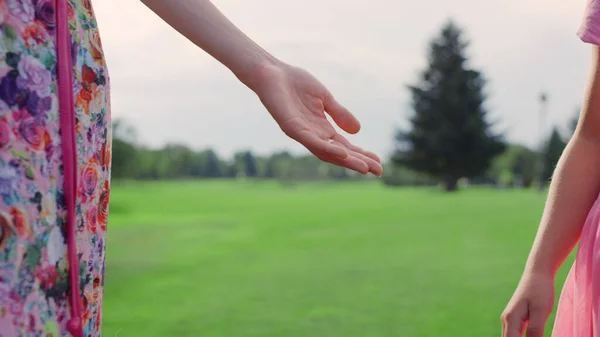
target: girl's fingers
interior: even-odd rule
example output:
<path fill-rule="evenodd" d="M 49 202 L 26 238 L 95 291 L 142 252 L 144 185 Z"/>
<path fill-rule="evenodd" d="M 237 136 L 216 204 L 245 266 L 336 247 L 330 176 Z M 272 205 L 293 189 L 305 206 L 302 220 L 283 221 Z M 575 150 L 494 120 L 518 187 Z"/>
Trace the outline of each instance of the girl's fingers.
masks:
<path fill-rule="evenodd" d="M 502 319 L 502 337 L 522 337 L 525 330 L 525 325 L 527 321 L 527 305 L 521 305 L 517 307 L 514 307 L 509 311 L 503 314 Z"/>

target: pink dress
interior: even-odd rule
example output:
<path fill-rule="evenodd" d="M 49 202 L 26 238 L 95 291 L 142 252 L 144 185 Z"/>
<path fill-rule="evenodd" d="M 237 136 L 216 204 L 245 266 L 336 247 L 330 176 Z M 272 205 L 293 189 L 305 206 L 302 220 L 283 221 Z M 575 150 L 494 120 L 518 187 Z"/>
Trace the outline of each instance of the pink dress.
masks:
<path fill-rule="evenodd" d="M 600 219 L 600 196 L 591 208 L 583 228 L 575 261 L 566 280 L 559 302 L 552 337 L 600 337 L 600 229 L 599 225 Z M 587 7 L 584 21 L 578 33 L 583 42 L 600 45 L 600 0 L 590 0 Z"/>
<path fill-rule="evenodd" d="M 575 261 L 569 273 L 560 298 L 552 336 L 557 337 L 600 337 L 600 231 L 598 225 L 600 221 L 600 198 L 594 204 L 589 213 L 583 228 Z"/>

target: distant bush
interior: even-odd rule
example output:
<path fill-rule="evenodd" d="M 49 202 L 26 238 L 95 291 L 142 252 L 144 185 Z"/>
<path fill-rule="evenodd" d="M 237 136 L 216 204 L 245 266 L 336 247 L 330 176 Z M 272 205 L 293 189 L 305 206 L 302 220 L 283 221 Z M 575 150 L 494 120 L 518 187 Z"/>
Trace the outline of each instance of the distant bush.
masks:
<path fill-rule="evenodd" d="M 387 186 L 434 186 L 438 183 L 432 178 L 424 174 L 420 173 L 414 171 L 404 167 L 391 164 L 387 164 L 389 165 L 385 165 L 384 174 L 381 179 L 383 183 Z"/>

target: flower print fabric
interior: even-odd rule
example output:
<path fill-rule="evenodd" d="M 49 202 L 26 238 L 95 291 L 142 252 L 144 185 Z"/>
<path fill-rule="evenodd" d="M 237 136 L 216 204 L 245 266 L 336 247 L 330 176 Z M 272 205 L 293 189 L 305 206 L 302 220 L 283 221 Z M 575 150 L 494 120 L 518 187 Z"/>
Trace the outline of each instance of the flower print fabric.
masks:
<path fill-rule="evenodd" d="M 69 288 L 66 230 L 66 218 L 57 79 L 56 21 L 56 0 L 0 0 L 0 337 L 69 336 L 66 326 L 70 317 Z M 68 0 L 68 17 L 71 40 L 73 95 L 75 115 L 75 131 L 77 154 L 77 174 L 76 231 L 84 336 L 100 337 L 101 310 L 104 280 L 105 236 L 108 213 L 111 147 L 109 89 L 109 80 L 93 9 L 89 0 Z"/>

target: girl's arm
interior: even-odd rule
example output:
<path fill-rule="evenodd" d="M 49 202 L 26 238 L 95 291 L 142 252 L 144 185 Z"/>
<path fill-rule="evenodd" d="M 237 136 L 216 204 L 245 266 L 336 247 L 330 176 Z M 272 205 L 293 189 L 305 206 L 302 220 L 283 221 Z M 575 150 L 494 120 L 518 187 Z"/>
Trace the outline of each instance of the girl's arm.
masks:
<path fill-rule="evenodd" d="M 598 170 L 600 166 L 600 53 L 599 47 L 594 47 L 594 60 L 589 84 L 581 116 L 574 135 L 568 144 L 556 168 L 540 227 L 527 264 L 529 270 L 554 276 L 577 242 L 587 215 L 600 190 L 600 175 Z"/>
<path fill-rule="evenodd" d="M 287 136 L 299 142 L 315 155 L 322 160 L 360 172 L 364 174 L 371 172 L 376 175 L 381 175 L 382 171 L 379 158 L 372 153 L 356 147 L 335 130 L 325 117 L 325 113 L 331 116 L 337 125 L 343 130 L 349 133 L 358 133 L 361 124 L 349 111 L 335 100 L 332 95 L 319 81 L 304 70 L 288 65 L 274 57 L 255 43 L 236 27 L 208 0 L 141 0 L 144 4 L 180 33 L 231 70 L 238 79 L 257 94 L 261 101 Z"/>
<path fill-rule="evenodd" d="M 589 211 L 600 191 L 600 175 L 598 171 L 600 165 L 600 49 L 594 46 L 594 60 L 583 109 L 574 135 L 568 144 L 556 167 L 539 229 L 529 256 L 522 279 L 503 315 L 503 337 L 520 337 L 526 323 L 528 327 L 528 336 L 543 336 L 544 325 L 552 309 L 554 300 L 554 279 L 557 272 L 576 244 Z"/>

